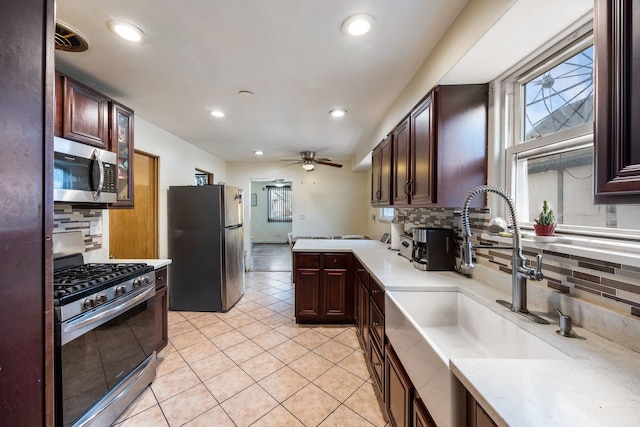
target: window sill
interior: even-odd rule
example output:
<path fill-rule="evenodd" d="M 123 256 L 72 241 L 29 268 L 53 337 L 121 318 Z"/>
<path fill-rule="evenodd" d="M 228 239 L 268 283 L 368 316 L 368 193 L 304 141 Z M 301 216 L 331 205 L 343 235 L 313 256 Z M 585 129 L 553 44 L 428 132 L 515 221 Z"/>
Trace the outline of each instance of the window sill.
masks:
<path fill-rule="evenodd" d="M 617 264 L 622 264 L 636 266 L 640 263 L 640 247 L 637 243 L 623 242 L 598 238 L 578 236 L 557 235 L 557 240 L 550 242 L 540 242 L 533 239 L 533 233 L 525 230 L 522 234 L 522 244 L 524 249 L 544 250 L 568 255 L 600 260 Z M 503 237 L 484 233 L 480 236 L 483 240 L 502 244 L 509 244 L 513 241 L 511 237 Z"/>

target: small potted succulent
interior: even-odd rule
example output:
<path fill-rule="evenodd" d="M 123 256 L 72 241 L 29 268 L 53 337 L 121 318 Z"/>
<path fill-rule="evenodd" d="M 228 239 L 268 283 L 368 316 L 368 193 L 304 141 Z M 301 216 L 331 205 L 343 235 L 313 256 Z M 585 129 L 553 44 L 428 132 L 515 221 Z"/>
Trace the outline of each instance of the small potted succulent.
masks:
<path fill-rule="evenodd" d="M 556 223 L 556 219 L 554 214 L 547 201 L 544 199 L 542 210 L 537 218 L 534 219 L 535 222 L 534 227 L 535 234 L 538 236 L 553 236 L 555 231 Z"/>

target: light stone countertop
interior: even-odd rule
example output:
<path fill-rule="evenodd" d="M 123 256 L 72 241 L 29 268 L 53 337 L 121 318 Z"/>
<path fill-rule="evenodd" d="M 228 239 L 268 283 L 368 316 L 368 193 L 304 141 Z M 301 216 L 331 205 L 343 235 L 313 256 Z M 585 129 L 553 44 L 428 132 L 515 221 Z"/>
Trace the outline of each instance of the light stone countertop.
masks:
<path fill-rule="evenodd" d="M 464 277 L 454 272 L 426 272 L 414 269 L 409 261 L 388 249 L 388 245 L 372 240 L 302 240 L 296 242 L 293 252 L 352 252 L 384 288 L 393 295 L 393 291 L 459 291 L 479 302 L 488 308 L 568 355 L 567 360 L 535 359 L 454 358 L 450 360 L 450 369 L 499 426 L 604 426 L 640 426 L 640 354 L 579 327 L 572 328 L 581 339 L 564 338 L 555 333 L 558 328 L 557 318 L 537 312 L 550 321 L 550 325 L 536 324 L 495 303 L 496 298 L 510 300 L 511 296 L 503 293 L 476 280 Z"/>
<path fill-rule="evenodd" d="M 108 259 L 100 262 L 107 263 L 145 263 L 149 265 L 154 267 L 155 271 L 163 267 L 167 266 L 172 263 L 172 259 Z"/>

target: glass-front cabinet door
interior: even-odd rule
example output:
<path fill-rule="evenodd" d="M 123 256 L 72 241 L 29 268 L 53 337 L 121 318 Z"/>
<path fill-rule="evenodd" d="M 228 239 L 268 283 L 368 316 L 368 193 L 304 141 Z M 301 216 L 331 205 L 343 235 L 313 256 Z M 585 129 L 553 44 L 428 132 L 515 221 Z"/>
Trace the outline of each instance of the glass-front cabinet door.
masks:
<path fill-rule="evenodd" d="M 133 125 L 134 111 L 114 101 L 112 101 L 111 111 L 111 151 L 115 152 L 117 156 L 117 167 L 118 171 L 117 188 L 117 202 L 110 207 L 132 208 L 134 203 L 133 162 L 134 151 L 133 132 Z"/>

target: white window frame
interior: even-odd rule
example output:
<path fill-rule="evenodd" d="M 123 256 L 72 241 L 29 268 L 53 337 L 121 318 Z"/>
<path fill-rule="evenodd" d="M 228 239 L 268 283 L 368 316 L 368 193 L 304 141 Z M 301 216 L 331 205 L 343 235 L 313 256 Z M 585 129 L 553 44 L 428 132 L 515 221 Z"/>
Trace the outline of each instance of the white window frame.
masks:
<path fill-rule="evenodd" d="M 553 44 L 547 44 L 496 81 L 493 86 L 502 89 L 500 115 L 502 133 L 500 154 L 505 172 L 505 186 L 514 199 L 516 206 L 526 206 L 527 201 L 519 200 L 517 190 L 517 169 L 518 155 L 551 152 L 593 145 L 593 122 L 523 142 L 523 123 L 524 114 L 522 107 L 525 83 L 593 44 L 593 22 L 580 24 Z M 558 233 L 565 234 L 568 239 L 579 241 L 585 237 L 621 240 L 637 240 L 640 236 L 640 230 L 620 230 L 603 227 L 594 227 L 559 224 L 556 229 Z M 533 230 L 533 222 L 531 218 L 518 217 L 519 223 L 524 230 Z M 498 212 L 504 215 L 504 210 Z"/>
<path fill-rule="evenodd" d="M 379 220 L 385 222 L 392 222 L 394 218 L 394 212 L 395 212 L 394 208 L 390 207 L 388 208 L 380 208 L 379 213 Z M 391 210 L 391 216 L 385 215 L 385 210 Z"/>

